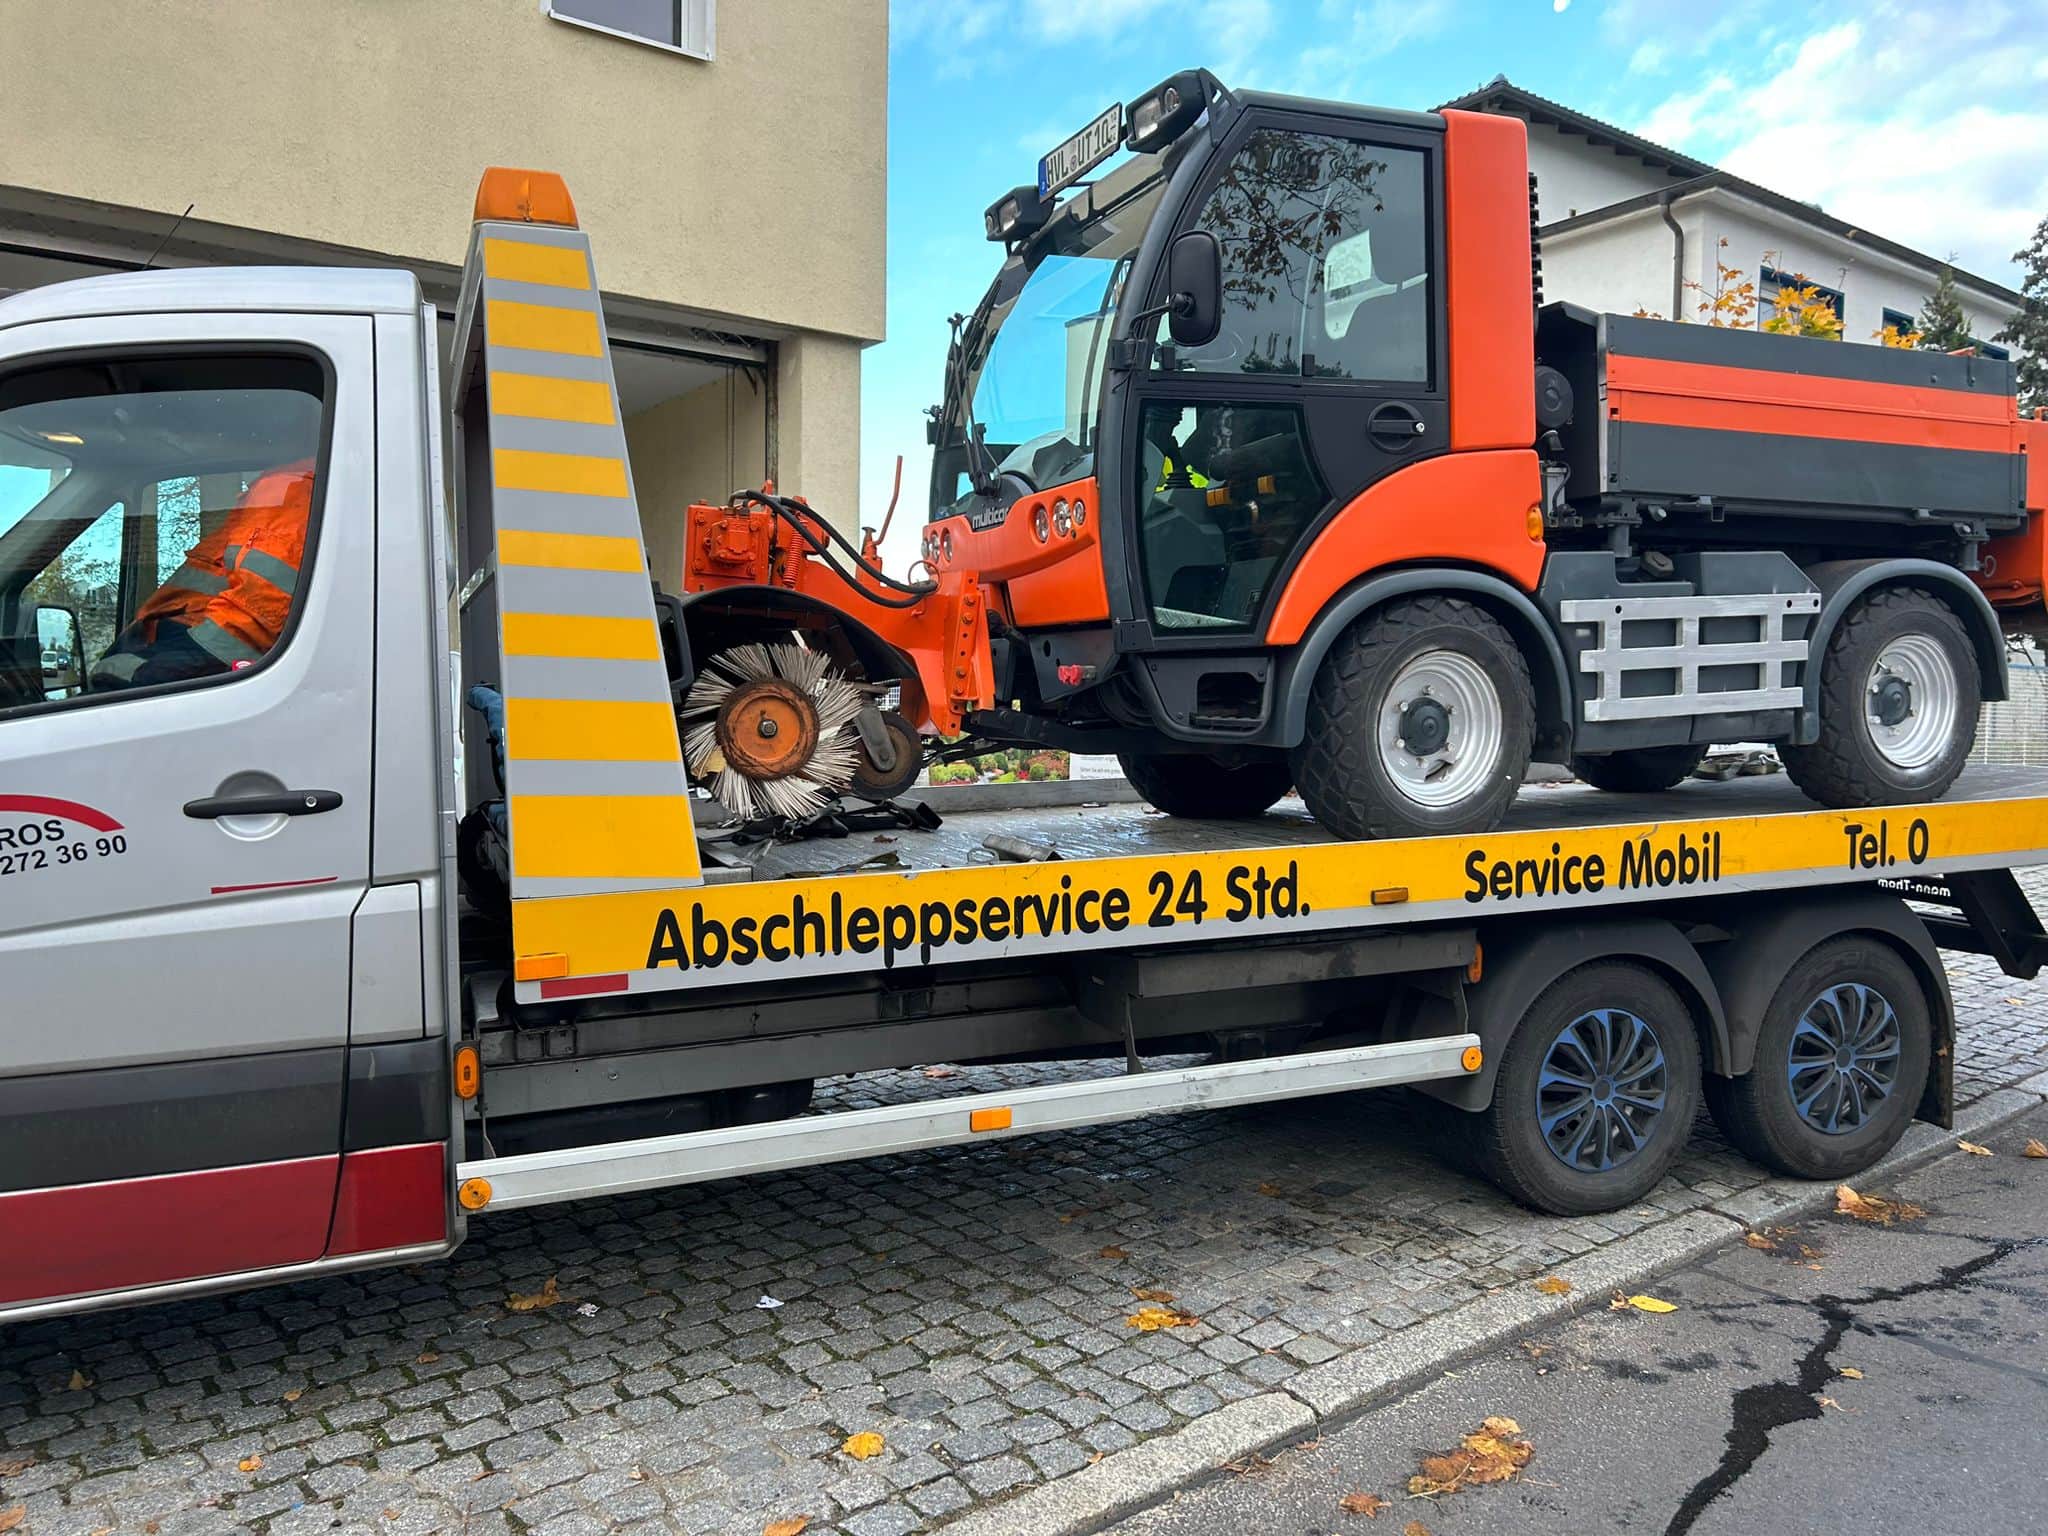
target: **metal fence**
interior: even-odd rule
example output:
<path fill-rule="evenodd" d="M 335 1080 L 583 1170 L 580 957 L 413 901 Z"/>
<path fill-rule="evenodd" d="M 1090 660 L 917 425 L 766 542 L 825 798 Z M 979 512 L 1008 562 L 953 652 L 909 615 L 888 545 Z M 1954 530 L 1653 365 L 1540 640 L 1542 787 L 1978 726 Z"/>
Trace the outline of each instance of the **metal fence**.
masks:
<path fill-rule="evenodd" d="M 2011 767 L 2048 766 L 2048 661 L 2037 642 L 2014 640 L 2010 652 L 2010 695 L 2006 701 L 1987 704 L 1983 710 L 1970 762 Z"/>

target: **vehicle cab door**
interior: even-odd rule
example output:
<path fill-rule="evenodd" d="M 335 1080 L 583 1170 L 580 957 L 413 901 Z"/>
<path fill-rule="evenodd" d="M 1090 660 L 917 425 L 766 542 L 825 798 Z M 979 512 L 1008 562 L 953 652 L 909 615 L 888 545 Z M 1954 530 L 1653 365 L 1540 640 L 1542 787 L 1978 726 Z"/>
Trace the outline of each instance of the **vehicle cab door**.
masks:
<path fill-rule="evenodd" d="M 0 1316 L 62 1297 L 163 1288 L 316 1260 L 327 1246 L 339 1164 L 351 980 L 351 918 L 369 882 L 376 481 L 371 317 L 343 314 L 172 313 L 48 320 L 0 328 L 0 1233 Z"/>
<path fill-rule="evenodd" d="M 1121 644 L 1142 650 L 1241 648 L 1263 637 L 1270 605 L 1322 524 L 1376 481 L 1448 446 L 1448 404 L 1443 375 L 1441 129 L 1425 118 L 1350 118 L 1255 106 L 1234 122 L 1183 204 L 1172 233 L 1204 232 L 1218 241 L 1222 270 L 1220 329 L 1204 346 L 1174 347 L 1163 317 L 1140 366 L 1124 371 L 1120 499 L 1133 509 L 1119 607 Z M 1141 302 L 1164 308 L 1168 295 L 1157 290 Z"/>

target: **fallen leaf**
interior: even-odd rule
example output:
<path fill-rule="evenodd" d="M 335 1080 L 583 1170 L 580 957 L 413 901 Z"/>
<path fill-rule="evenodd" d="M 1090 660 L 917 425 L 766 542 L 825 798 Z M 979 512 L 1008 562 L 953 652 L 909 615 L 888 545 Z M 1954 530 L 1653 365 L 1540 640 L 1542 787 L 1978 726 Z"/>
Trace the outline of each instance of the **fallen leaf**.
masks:
<path fill-rule="evenodd" d="M 1092 1465 L 1098 1463 L 1103 1460 L 1107 1453 L 1101 1450 L 1096 1450 L 1088 1458 L 1088 1464 Z"/>
<path fill-rule="evenodd" d="M 1573 1288 L 1570 1282 L 1556 1275 L 1552 1275 L 1534 1282 L 1534 1288 L 1540 1293 L 1557 1296 L 1568 1295 Z"/>
<path fill-rule="evenodd" d="M 1816 1397 L 1818 1404 L 1824 1408 L 1832 1408 L 1843 1412 L 1841 1405 L 1833 1397 L 1821 1395 Z"/>
<path fill-rule="evenodd" d="M 1632 1308 L 1646 1313 L 1659 1314 L 1674 1312 L 1678 1309 L 1675 1304 L 1644 1294 L 1637 1294 L 1624 1297 L 1618 1295 L 1610 1304 L 1610 1310 L 1621 1310 Z"/>
<path fill-rule="evenodd" d="M 1753 1249 L 1764 1251 L 1775 1251 L 1778 1245 L 1774 1240 L 1758 1231 L 1749 1231 L 1744 1234 L 1744 1242 Z"/>
<path fill-rule="evenodd" d="M 1162 1289 L 1131 1287 L 1131 1293 L 1137 1300 L 1171 1305 L 1176 1299 L 1174 1293 Z"/>
<path fill-rule="evenodd" d="M 1404 1527 L 1402 1536 L 1433 1536 L 1428 1528 L 1418 1520 L 1409 1520 Z"/>
<path fill-rule="evenodd" d="M 1281 1187 L 1272 1181 L 1262 1181 L 1257 1187 L 1257 1194 L 1272 1198 L 1280 1198 L 1283 1194 Z"/>
<path fill-rule="evenodd" d="M 1864 1374 L 1859 1368 L 1851 1367 L 1842 1367 L 1838 1373 L 1842 1376 L 1854 1380 L 1864 1379 Z"/>
<path fill-rule="evenodd" d="M 430 1364 L 437 1363 L 441 1357 L 437 1352 L 427 1351 L 416 1356 L 416 1364 Z"/>
<path fill-rule="evenodd" d="M 810 1524 L 810 1518 L 807 1514 L 774 1521 L 764 1527 L 762 1536 L 800 1536 Z"/>
<path fill-rule="evenodd" d="M 382 1518 L 395 1521 L 400 1517 L 400 1513 L 398 1509 L 394 1507 L 386 1507 L 382 1512 Z"/>
<path fill-rule="evenodd" d="M 1070 1212 L 1058 1215 L 1058 1221 L 1062 1224 L 1069 1224 L 1074 1221 L 1080 1212 Z"/>
<path fill-rule="evenodd" d="M 19 1475 L 35 1463 L 32 1455 L 0 1461 L 0 1477 L 9 1477 Z"/>
<path fill-rule="evenodd" d="M 1408 1480 L 1408 1492 L 1413 1496 L 1432 1497 L 1454 1493 L 1465 1487 L 1505 1481 L 1517 1475 L 1533 1454 L 1533 1446 L 1520 1436 L 1519 1424 L 1505 1417 L 1487 1417 L 1478 1431 L 1466 1436 L 1458 1449 L 1422 1459 L 1419 1472 Z"/>
<path fill-rule="evenodd" d="M 264 1463 L 261 1454 L 253 1454 L 238 1461 L 238 1470 L 244 1473 L 252 1473 L 261 1469 Z"/>
<path fill-rule="evenodd" d="M 142 1529 L 146 1536 L 156 1536 L 159 1529 L 159 1521 L 152 1519 L 143 1523 Z"/>
<path fill-rule="evenodd" d="M 89 1389 L 93 1383 L 80 1370 L 74 1369 L 69 1380 L 69 1390 L 76 1391 L 81 1391 Z"/>
<path fill-rule="evenodd" d="M 1373 1520 L 1387 1507 L 1387 1501 L 1372 1492 L 1356 1491 L 1346 1494 L 1339 1502 L 1339 1509 L 1348 1514 L 1361 1514 Z"/>
<path fill-rule="evenodd" d="M 1145 1305 L 1126 1318 L 1126 1326 L 1146 1332 L 1193 1325 L 1200 1320 L 1193 1315 L 1179 1309 L 1151 1305 Z"/>
<path fill-rule="evenodd" d="M 509 1296 L 505 1304 L 508 1310 L 518 1313 L 523 1313 L 555 1306 L 563 1299 L 560 1294 L 556 1277 L 550 1276 L 538 1293 L 528 1294 L 514 1293 Z"/>
<path fill-rule="evenodd" d="M 289 1403 L 297 1402 L 303 1395 L 303 1389 L 295 1389 L 287 1390 L 282 1396 L 282 1401 Z"/>
<path fill-rule="evenodd" d="M 1861 1194 L 1846 1184 L 1838 1185 L 1836 1212 L 1867 1223 L 1888 1226 L 1897 1222 L 1918 1220 L 1927 1214 L 1923 1209 L 1903 1201 L 1892 1201 L 1878 1196 Z"/>
<path fill-rule="evenodd" d="M 954 1070 L 944 1067 L 929 1067 L 924 1070 L 922 1075 L 929 1079 L 939 1080 L 952 1078 L 957 1075 Z"/>
<path fill-rule="evenodd" d="M 1099 1256 L 1105 1259 L 1118 1261 L 1127 1259 L 1131 1256 L 1122 1247 L 1115 1245 L 1107 1245 L 1100 1250 Z"/>
<path fill-rule="evenodd" d="M 2023 1147 L 2022 1152 L 2023 1157 L 2034 1159 L 2048 1158 L 2048 1146 L 2038 1139 L 2030 1138 Z"/>
<path fill-rule="evenodd" d="M 1957 1143 L 1958 1149 L 1966 1153 L 1977 1156 L 1989 1157 L 1994 1155 L 1991 1149 L 1983 1145 L 1966 1140 L 1959 1139 Z"/>
<path fill-rule="evenodd" d="M 0 1510 L 0 1533 L 12 1530 L 23 1522 L 26 1515 L 25 1505 L 16 1505 L 4 1510 Z"/>
<path fill-rule="evenodd" d="M 864 1431 L 850 1435 L 842 1444 L 842 1451 L 856 1460 L 866 1460 L 880 1454 L 885 1448 L 884 1436 L 872 1431 Z"/>

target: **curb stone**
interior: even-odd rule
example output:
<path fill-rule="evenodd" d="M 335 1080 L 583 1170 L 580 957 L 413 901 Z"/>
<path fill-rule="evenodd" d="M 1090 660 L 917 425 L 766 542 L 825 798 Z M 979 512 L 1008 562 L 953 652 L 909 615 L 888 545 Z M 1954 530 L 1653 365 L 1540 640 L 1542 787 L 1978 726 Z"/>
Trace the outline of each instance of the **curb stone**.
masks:
<path fill-rule="evenodd" d="M 946 1536 L 1090 1536 L 1245 1457 L 1296 1442 L 1329 1420 L 1351 1416 L 1471 1356 L 1604 1297 L 1726 1246 L 1749 1226 L 1809 1213 L 1831 1204 L 1835 1185 L 1778 1178 L 1749 1191 L 1636 1232 L 1557 1268 L 1573 1289 L 1568 1296 L 1549 1296 L 1520 1283 L 1309 1368 L 1274 1390 L 1200 1415 L 1180 1428 L 1112 1454 L 1101 1461 L 944 1524 Z M 2048 1071 L 1957 1106 L 1953 1131 L 1914 1121 L 1897 1147 L 1862 1177 L 1889 1181 L 1954 1148 L 1957 1139 L 1977 1137 L 2048 1101 Z"/>

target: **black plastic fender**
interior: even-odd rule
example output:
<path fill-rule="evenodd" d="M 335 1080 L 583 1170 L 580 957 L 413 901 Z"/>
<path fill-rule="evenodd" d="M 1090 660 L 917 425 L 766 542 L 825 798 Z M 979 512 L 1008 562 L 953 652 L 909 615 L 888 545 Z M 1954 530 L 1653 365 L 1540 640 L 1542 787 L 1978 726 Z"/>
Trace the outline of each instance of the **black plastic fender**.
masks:
<path fill-rule="evenodd" d="M 1817 945 L 1848 934 L 1872 934 L 1889 942 L 1918 976 L 1929 1004 L 1933 1033 L 1928 1083 L 1923 1090 L 1918 1117 L 1948 1128 L 1952 1120 L 1954 1008 L 1940 954 L 1925 926 L 1901 898 L 1869 887 L 1747 898 L 1740 903 L 1716 903 L 1712 919 L 1727 940 L 1702 946 L 1701 953 L 1725 1009 L 1730 1050 L 1724 1061 L 1717 1053 L 1707 1069 L 1726 1076 L 1741 1076 L 1752 1070 L 1763 1012 L 1793 966 Z"/>
<path fill-rule="evenodd" d="M 717 652 L 704 628 L 713 614 L 726 615 L 728 631 L 733 619 L 763 624 L 783 623 L 795 629 L 836 629 L 853 657 L 870 681 L 917 677 L 913 662 L 852 614 L 826 601 L 779 587 L 749 584 L 717 588 L 682 595 L 674 602 L 686 625 L 690 654 L 700 663 Z"/>
<path fill-rule="evenodd" d="M 1708 1070 L 1724 1071 L 1729 1052 L 1728 1029 L 1719 990 L 1701 955 L 1672 921 L 1647 918 L 1547 920 L 1481 927 L 1482 978 L 1467 990 L 1468 1029 L 1480 1037 L 1484 1060 L 1477 1074 L 1416 1085 L 1421 1091 L 1462 1109 L 1477 1111 L 1486 1107 L 1509 1039 L 1537 996 L 1569 971 L 1588 961 L 1615 960 L 1645 964 L 1674 986 L 1690 1008 L 1701 1031 Z"/>
<path fill-rule="evenodd" d="M 1803 568 L 1820 591 L 1822 602 L 1810 635 L 1810 662 L 1803 670 L 1803 700 L 1799 723 L 1798 741 L 1809 744 L 1819 738 L 1820 664 L 1833 631 L 1856 600 L 1878 585 L 1909 584 L 1927 586 L 1955 612 L 1975 646 L 1982 680 L 1982 697 L 1988 701 L 2005 700 L 2010 690 L 2002 630 L 1998 616 L 1983 592 L 1961 570 L 1935 561 L 1915 558 L 1883 558 L 1824 562 Z"/>
<path fill-rule="evenodd" d="M 1369 575 L 1341 592 L 1320 614 L 1294 647 L 1282 655 L 1277 686 L 1280 705 L 1277 745 L 1297 746 L 1304 735 L 1309 696 L 1320 662 L 1342 632 L 1358 617 L 1394 598 L 1417 593 L 1447 592 L 1484 598 L 1495 608 L 1525 652 L 1535 690 L 1539 747 L 1555 747 L 1568 756 L 1572 726 L 1577 717 L 1574 691 L 1564 653 L 1550 622 L 1527 595 L 1496 575 L 1457 566 L 1404 567 Z"/>

